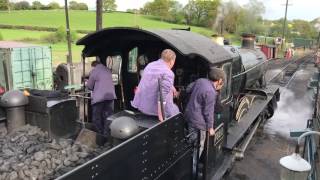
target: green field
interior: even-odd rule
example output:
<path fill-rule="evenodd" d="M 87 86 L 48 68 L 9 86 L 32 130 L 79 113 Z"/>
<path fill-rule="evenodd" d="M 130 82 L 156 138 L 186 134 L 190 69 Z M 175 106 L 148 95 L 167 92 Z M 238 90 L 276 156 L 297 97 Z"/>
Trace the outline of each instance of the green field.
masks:
<path fill-rule="evenodd" d="M 7 12 L 0 12 L 0 24 L 13 25 L 26 25 L 31 26 L 54 27 L 65 26 L 65 15 L 63 10 L 52 10 L 48 11 L 34 10 L 27 10 L 23 11 L 13 11 L 9 13 Z M 115 12 L 109 13 L 103 13 L 103 27 L 114 27 L 118 26 L 125 27 L 130 27 L 137 26 L 148 29 L 160 28 L 161 29 L 180 28 L 184 28 L 188 26 L 182 25 L 172 24 L 156 20 L 152 16 L 137 15 L 129 13 Z M 70 20 L 71 30 L 95 30 L 95 11 L 70 11 Z M 206 28 L 198 27 L 191 26 L 192 31 L 200 33 L 206 35 L 210 36 L 213 32 L 211 30 Z"/>
<path fill-rule="evenodd" d="M 39 41 L 41 37 L 47 35 L 52 32 L 36 31 L 22 30 L 18 30 L 0 29 L 0 32 L 5 40 L 23 41 L 24 42 L 34 44 L 38 44 L 42 45 L 51 46 L 53 54 L 53 64 L 56 65 L 59 63 L 67 61 L 66 60 L 67 48 L 67 44 L 65 43 L 50 44 Z M 81 57 L 81 51 L 83 47 L 84 46 L 77 46 L 73 44 L 72 46 L 72 50 L 73 58 L 75 62 L 79 62 Z M 80 34 L 79 37 L 83 36 L 84 35 Z"/>
<path fill-rule="evenodd" d="M 22 11 L 0 12 L 0 24 L 9 25 L 22 25 L 29 26 L 52 27 L 56 28 L 60 26 L 65 26 L 65 15 L 63 10 L 52 10 L 48 11 L 34 10 L 26 10 Z M 103 14 L 103 27 L 138 27 L 148 29 L 161 29 L 182 28 L 186 28 L 187 26 L 168 23 L 156 20 L 152 17 L 127 13 L 115 12 Z M 18 30 L 0 29 L 1 34 L 5 40 L 9 40 L 22 41 L 35 44 L 48 45 L 52 47 L 53 55 L 53 63 L 56 64 L 66 61 L 67 47 L 66 43 L 49 44 L 41 41 L 40 38 L 50 33 L 51 32 L 40 31 Z M 95 30 L 95 11 L 70 11 L 70 22 L 71 30 Z M 82 48 L 81 46 L 72 45 L 73 54 L 73 59 L 75 62 L 79 62 Z M 198 33 L 208 36 L 212 34 L 212 30 L 205 28 L 191 26 L 191 30 Z M 83 36 L 83 34 L 79 34 L 79 38 Z"/>

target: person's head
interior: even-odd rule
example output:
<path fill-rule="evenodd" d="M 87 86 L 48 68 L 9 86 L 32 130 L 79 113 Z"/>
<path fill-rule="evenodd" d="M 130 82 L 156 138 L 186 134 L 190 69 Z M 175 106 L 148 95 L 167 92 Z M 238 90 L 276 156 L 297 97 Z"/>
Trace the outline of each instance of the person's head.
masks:
<path fill-rule="evenodd" d="M 166 49 L 162 51 L 161 55 L 161 59 L 165 61 L 169 68 L 172 69 L 175 63 L 176 56 L 175 52 L 170 49 Z"/>
<path fill-rule="evenodd" d="M 94 61 L 91 63 L 91 67 L 97 67 L 95 66 L 101 63 L 98 61 Z"/>
<path fill-rule="evenodd" d="M 222 69 L 213 67 L 214 68 L 210 68 L 208 76 L 208 79 L 212 81 L 214 85 L 216 90 L 221 90 L 224 84 L 226 77 L 226 76 L 223 70 Z"/>

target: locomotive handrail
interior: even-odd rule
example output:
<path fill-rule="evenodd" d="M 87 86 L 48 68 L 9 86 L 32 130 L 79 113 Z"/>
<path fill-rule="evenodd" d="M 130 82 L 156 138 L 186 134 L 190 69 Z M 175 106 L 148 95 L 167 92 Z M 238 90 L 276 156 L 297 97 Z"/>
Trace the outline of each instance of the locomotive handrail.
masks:
<path fill-rule="evenodd" d="M 247 70 L 246 70 L 243 72 L 233 76 L 232 78 L 237 78 L 235 77 L 241 76 L 249 72 L 257 67 L 262 65 L 268 61 L 263 61 L 265 62 L 262 62 L 254 66 Z"/>
<path fill-rule="evenodd" d="M 81 98 L 86 99 L 91 99 L 91 97 L 81 96 L 83 95 L 78 95 L 74 94 L 76 95 L 68 95 L 71 97 Z"/>

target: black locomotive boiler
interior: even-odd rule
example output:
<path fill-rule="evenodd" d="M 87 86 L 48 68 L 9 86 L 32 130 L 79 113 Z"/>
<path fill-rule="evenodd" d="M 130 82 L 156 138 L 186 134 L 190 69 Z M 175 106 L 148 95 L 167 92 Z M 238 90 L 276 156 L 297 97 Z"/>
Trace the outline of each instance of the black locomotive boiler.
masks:
<path fill-rule="evenodd" d="M 97 56 L 114 72 L 113 76 L 118 98 L 116 105 L 117 112 L 107 119 L 115 126 L 111 138 L 117 143 L 113 148 L 62 176 L 57 179 L 81 179 L 136 180 L 159 179 L 169 180 L 208 179 L 220 179 L 230 167 L 235 157 L 241 157 L 259 124 L 272 116 L 279 99 L 279 87 L 272 85 L 266 85 L 264 78 L 266 67 L 266 58 L 262 52 L 254 47 L 254 36 L 248 34 L 243 37 L 243 44 L 241 48 L 230 46 L 219 46 L 206 37 L 188 31 L 178 30 L 146 30 L 131 28 L 108 28 L 88 35 L 78 41 L 77 45 L 84 45 L 83 58 Z M 177 53 L 176 63 L 173 69 L 176 76 L 175 87 L 182 91 L 193 81 L 202 77 L 206 77 L 209 67 L 220 67 L 225 71 L 227 78 L 220 97 L 223 107 L 221 113 L 215 115 L 215 125 L 216 135 L 211 137 L 207 136 L 204 155 L 199 162 L 193 157 L 198 148 L 187 140 L 190 135 L 186 129 L 186 124 L 182 114 L 171 117 L 161 123 L 153 117 L 136 112 L 129 104 L 134 95 L 134 89 L 138 84 L 144 67 L 150 62 L 158 59 L 162 50 L 168 48 L 173 49 Z M 182 113 L 185 104 L 183 99 L 178 99 L 177 103 Z"/>

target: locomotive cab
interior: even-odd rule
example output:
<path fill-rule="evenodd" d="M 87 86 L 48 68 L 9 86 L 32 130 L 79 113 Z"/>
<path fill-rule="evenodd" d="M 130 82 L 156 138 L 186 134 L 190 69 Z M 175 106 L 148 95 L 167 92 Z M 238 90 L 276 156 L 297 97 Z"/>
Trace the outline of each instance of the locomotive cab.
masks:
<path fill-rule="evenodd" d="M 254 58 L 255 53 L 250 53 L 242 56 L 242 52 L 255 51 L 257 50 L 240 50 L 231 46 L 223 47 L 214 43 L 210 39 L 188 31 L 178 30 L 146 30 L 131 28 L 109 28 L 88 35 L 78 41 L 77 45 L 84 45 L 83 57 L 98 56 L 103 64 L 112 69 L 117 98 L 116 113 L 107 118 L 111 124 L 126 118 L 130 124 L 134 121 L 138 128 L 135 125 L 131 126 L 134 132 L 127 136 L 115 135 L 120 138 L 124 137 L 121 142 L 95 159 L 83 165 L 64 175 L 60 179 L 92 178 L 97 179 L 207 179 L 220 179 L 233 160 L 234 150 L 241 150 L 241 145 L 252 126 L 260 122 L 261 113 L 266 114 L 265 109 L 271 102 L 272 106 L 276 100 L 274 96 L 278 91 L 278 87 L 257 88 L 247 81 L 254 82 L 263 74 L 259 68 L 264 64 L 264 59 Z M 143 70 L 148 63 L 159 59 L 161 51 L 169 48 L 176 52 L 176 62 L 172 70 L 175 74 L 175 86 L 177 90 L 184 91 L 189 84 L 199 78 L 206 78 L 210 67 L 220 67 L 226 72 L 226 82 L 220 94 L 221 103 L 223 107 L 219 113 L 215 115 L 215 136 L 209 137 L 208 135 L 202 158 L 199 162 L 196 155 L 198 146 L 189 141 L 190 134 L 186 131 L 186 123 L 182 115 L 186 103 L 183 94 L 176 101 L 181 113 L 167 119 L 161 123 L 154 117 L 141 114 L 131 106 L 130 102 L 133 98 L 135 89 L 143 75 Z M 91 170 L 98 165 L 99 169 Z M 254 59 L 244 59 L 250 56 Z M 198 168 L 201 163 L 203 168 Z M 260 74 L 252 78 L 256 73 Z M 126 173 L 121 172 L 126 169 Z"/>

